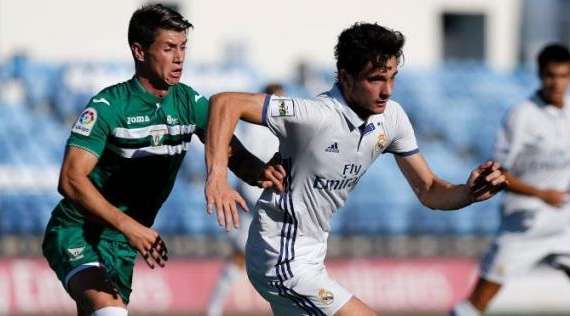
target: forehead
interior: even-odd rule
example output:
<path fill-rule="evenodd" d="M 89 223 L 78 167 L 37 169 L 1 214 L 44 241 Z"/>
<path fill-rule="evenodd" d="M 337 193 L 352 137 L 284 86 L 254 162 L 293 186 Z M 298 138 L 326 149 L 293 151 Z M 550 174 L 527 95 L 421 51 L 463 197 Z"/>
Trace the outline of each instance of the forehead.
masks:
<path fill-rule="evenodd" d="M 365 76 L 377 74 L 387 75 L 391 75 L 398 71 L 398 60 L 396 57 L 392 56 L 386 62 L 384 66 L 377 66 L 372 63 L 373 62 L 368 62 L 364 68 L 361 72 L 361 74 Z"/>
<path fill-rule="evenodd" d="M 165 43 L 178 44 L 185 42 L 187 39 L 187 35 L 186 31 L 181 31 L 162 29 L 160 29 L 155 33 L 154 44 L 161 44 Z"/>

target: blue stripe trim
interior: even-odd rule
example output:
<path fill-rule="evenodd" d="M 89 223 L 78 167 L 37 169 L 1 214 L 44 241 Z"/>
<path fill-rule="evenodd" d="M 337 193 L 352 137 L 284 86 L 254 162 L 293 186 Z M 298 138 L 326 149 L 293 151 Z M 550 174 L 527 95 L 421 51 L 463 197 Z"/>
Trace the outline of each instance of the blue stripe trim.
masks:
<path fill-rule="evenodd" d="M 262 124 L 266 126 L 268 125 L 267 122 L 267 111 L 269 110 L 269 106 L 271 98 L 271 95 L 266 95 L 263 106 L 262 115 Z"/>
<path fill-rule="evenodd" d="M 278 259 L 275 265 L 276 270 L 276 274 L 280 281 L 283 281 L 292 278 L 294 275 L 291 268 L 290 263 L 295 257 L 294 251 L 298 222 L 293 210 L 290 212 L 289 208 L 292 207 L 291 184 L 290 172 L 291 168 L 291 163 L 290 159 L 287 159 L 282 162 L 287 172 L 286 183 L 285 185 L 286 189 L 280 196 L 279 205 L 284 214 L 280 240 L 280 249 Z"/>
<path fill-rule="evenodd" d="M 404 157 L 406 156 L 410 156 L 414 154 L 419 153 L 419 148 L 417 148 L 411 151 L 404 152 L 400 152 L 386 151 L 386 152 L 394 154 L 400 156 Z"/>
<path fill-rule="evenodd" d="M 278 294 L 283 297 L 292 301 L 300 308 L 311 316 L 326 316 L 326 314 L 321 311 L 312 301 L 305 296 L 299 294 L 293 290 L 286 287 L 283 283 L 278 282 L 273 284 L 278 290 Z"/>
<path fill-rule="evenodd" d="M 316 311 L 318 316 L 328 316 L 323 312 L 306 296 L 302 295 L 291 289 L 285 288 L 288 290 L 295 296 L 300 299 L 304 301 L 309 305 Z"/>

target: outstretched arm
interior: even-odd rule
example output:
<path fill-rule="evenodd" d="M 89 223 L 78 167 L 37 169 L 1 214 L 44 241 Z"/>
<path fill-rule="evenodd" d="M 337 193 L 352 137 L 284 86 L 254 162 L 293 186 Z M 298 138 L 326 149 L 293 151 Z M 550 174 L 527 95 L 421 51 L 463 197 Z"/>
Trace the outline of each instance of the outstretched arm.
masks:
<path fill-rule="evenodd" d="M 230 187 L 227 181 L 227 169 L 229 162 L 229 152 L 230 144 L 237 122 L 241 118 L 252 123 L 262 125 L 263 107 L 266 95 L 262 94 L 234 93 L 222 93 L 213 96 L 210 100 L 209 118 L 206 136 L 206 163 L 208 172 L 205 191 L 208 212 L 212 213 L 215 209 L 219 225 L 224 226 L 228 230 L 239 225 L 239 218 L 236 203 L 240 205 L 243 209 L 247 209 L 245 201 L 237 192 Z M 234 141 L 232 148 L 232 162 L 241 158 L 244 153 Z"/>
<path fill-rule="evenodd" d="M 470 173 L 470 176 L 465 184 L 456 185 L 439 178 L 432 172 L 424 158 L 419 153 L 414 155 L 402 157 L 396 155 L 396 160 L 402 172 L 415 193 L 423 205 L 431 209 L 452 210 L 460 209 L 473 203 L 488 199 L 502 189 L 505 184 L 505 177 L 500 168 L 498 163 L 489 161 L 480 165 Z"/>
<path fill-rule="evenodd" d="M 528 183 L 506 171 L 505 170 L 505 175 L 508 182 L 507 189 L 508 191 L 519 194 L 524 195 L 536 197 L 548 204 L 555 207 L 559 207 L 563 205 L 568 199 L 568 192 L 551 189 L 544 189 L 537 187 L 532 184 Z"/>
<path fill-rule="evenodd" d="M 87 213 L 85 214 L 89 219 L 101 222 L 117 230 L 126 236 L 130 244 L 138 250 L 151 268 L 154 268 L 154 261 L 163 267 L 164 263 L 167 259 L 167 248 L 157 232 L 150 228 L 146 227 L 119 210 L 105 199 L 88 178 L 88 176 L 97 163 L 97 157 L 91 153 L 78 147 L 73 146 L 69 146 L 65 156 L 60 176 L 58 190 L 65 197 L 80 206 Z"/>

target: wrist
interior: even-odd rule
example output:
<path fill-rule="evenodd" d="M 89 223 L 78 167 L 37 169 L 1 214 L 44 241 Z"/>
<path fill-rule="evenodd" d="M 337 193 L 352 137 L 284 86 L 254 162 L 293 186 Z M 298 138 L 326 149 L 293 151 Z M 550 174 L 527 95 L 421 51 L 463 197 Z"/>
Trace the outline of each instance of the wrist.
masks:
<path fill-rule="evenodd" d="M 468 206 L 477 202 L 477 200 L 473 192 L 469 186 L 470 185 L 465 184 L 463 186 L 466 193 L 466 205 L 464 206 Z"/>
<path fill-rule="evenodd" d="M 225 167 L 213 165 L 208 170 L 208 176 L 209 178 L 224 179 L 227 177 L 227 168 Z"/>

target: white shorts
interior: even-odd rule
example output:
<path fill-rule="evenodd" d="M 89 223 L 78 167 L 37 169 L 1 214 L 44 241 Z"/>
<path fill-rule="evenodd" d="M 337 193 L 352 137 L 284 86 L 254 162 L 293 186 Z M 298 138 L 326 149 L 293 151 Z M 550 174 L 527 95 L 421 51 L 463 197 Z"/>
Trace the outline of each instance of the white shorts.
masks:
<path fill-rule="evenodd" d="M 248 237 L 249 227 L 253 219 L 252 213 L 240 213 L 240 225 L 238 229 L 231 230 L 228 234 L 228 238 L 231 245 L 233 249 L 241 252 L 245 254 L 245 250 L 246 244 Z"/>
<path fill-rule="evenodd" d="M 319 267 L 311 267 L 303 269 L 303 273 L 295 275 L 287 280 L 281 281 L 278 277 L 266 276 L 254 273 L 248 269 L 248 276 L 255 289 L 263 297 L 270 303 L 273 315 L 280 316 L 297 316 L 303 315 L 312 316 L 333 315 L 345 304 L 350 300 L 352 294 L 329 276 L 324 266 Z"/>
<path fill-rule="evenodd" d="M 570 255 L 570 229 L 559 234 L 543 237 L 531 237 L 523 235 L 503 235 L 494 240 L 491 246 L 481 261 L 481 277 L 487 280 L 502 284 L 510 278 L 518 276 L 526 273 L 552 255 Z"/>

